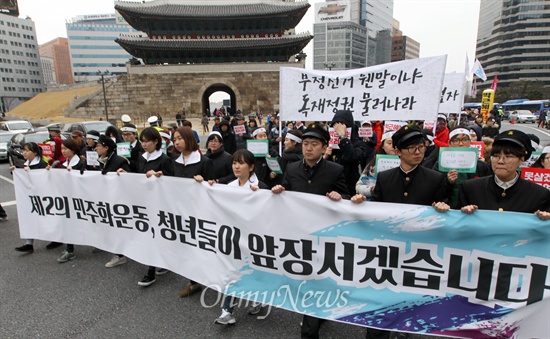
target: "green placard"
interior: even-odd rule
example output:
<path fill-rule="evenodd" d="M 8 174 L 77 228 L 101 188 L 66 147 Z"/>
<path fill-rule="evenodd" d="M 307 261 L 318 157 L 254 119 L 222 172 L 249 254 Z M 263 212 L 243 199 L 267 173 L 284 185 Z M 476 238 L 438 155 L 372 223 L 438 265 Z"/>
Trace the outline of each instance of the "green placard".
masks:
<path fill-rule="evenodd" d="M 277 174 L 283 174 L 282 170 L 278 161 L 277 158 L 272 158 L 266 157 L 266 162 L 271 171 Z"/>
<path fill-rule="evenodd" d="M 452 170 L 455 170 L 460 173 L 474 173 L 476 172 L 478 157 L 478 148 L 448 148 L 440 148 L 439 153 L 439 158 L 438 167 L 439 171 L 444 172 L 448 172 Z"/>
<path fill-rule="evenodd" d="M 120 142 L 122 143 L 117 143 L 117 155 L 129 158 L 131 157 L 131 144 L 128 142 Z"/>
<path fill-rule="evenodd" d="M 247 150 L 254 154 L 255 157 L 266 157 L 269 153 L 269 141 L 267 140 L 247 140 Z"/>
<path fill-rule="evenodd" d="M 376 156 L 375 171 L 375 175 L 376 177 L 379 172 L 386 170 L 394 168 L 399 166 L 400 164 L 400 159 L 397 155 L 377 154 Z"/>

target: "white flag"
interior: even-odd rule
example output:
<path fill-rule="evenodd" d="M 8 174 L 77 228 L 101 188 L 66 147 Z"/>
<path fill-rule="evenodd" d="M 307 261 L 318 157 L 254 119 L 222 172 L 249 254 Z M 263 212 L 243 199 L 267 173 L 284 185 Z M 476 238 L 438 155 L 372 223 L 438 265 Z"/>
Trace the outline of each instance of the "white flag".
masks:
<path fill-rule="evenodd" d="M 470 75 L 469 70 L 470 72 L 470 63 L 468 55 L 466 53 L 465 66 L 465 79 L 468 80 L 469 80 Z"/>
<path fill-rule="evenodd" d="M 487 77 L 478 59 L 477 58 L 472 69 L 472 73 L 479 77 L 480 78 L 484 81 L 488 80 L 487 79 Z"/>

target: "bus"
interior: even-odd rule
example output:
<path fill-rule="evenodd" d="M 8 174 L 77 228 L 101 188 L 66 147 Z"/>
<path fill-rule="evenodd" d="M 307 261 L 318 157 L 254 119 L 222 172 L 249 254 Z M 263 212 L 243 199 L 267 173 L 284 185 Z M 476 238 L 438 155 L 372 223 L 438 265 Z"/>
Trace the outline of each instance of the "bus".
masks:
<path fill-rule="evenodd" d="M 542 110 L 546 110 L 547 112 L 550 108 L 550 100 L 539 100 L 519 99 L 514 100 L 509 100 L 502 104 L 504 111 L 527 110 L 531 111 L 534 115 L 538 116 Z"/>
<path fill-rule="evenodd" d="M 463 108 L 472 110 L 474 109 L 478 109 L 479 112 L 481 109 L 481 104 L 480 102 L 476 102 L 474 103 L 464 103 Z M 502 106 L 498 103 L 493 103 L 493 108 L 496 108 L 498 109 Z"/>

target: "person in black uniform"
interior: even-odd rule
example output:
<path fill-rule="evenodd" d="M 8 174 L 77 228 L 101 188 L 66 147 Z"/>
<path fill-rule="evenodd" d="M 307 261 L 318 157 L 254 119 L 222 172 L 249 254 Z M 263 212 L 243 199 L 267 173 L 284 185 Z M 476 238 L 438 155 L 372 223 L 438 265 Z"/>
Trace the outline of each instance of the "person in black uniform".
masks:
<path fill-rule="evenodd" d="M 442 172 L 448 175 L 447 176 L 448 183 L 452 185 L 452 191 L 448 200 L 450 207 L 454 209 L 459 208 L 458 203 L 458 198 L 459 190 L 463 182 L 470 179 L 478 178 L 488 176 L 492 174 L 488 165 L 482 160 L 477 159 L 476 173 L 460 173 L 456 170 L 452 170 L 448 172 Z M 470 139 L 469 130 L 459 126 L 452 129 L 449 135 L 450 139 L 449 143 L 450 147 L 459 148 L 470 148 Z M 436 162 L 433 167 L 434 170 L 438 170 L 439 166 L 439 162 Z"/>
<path fill-rule="evenodd" d="M 137 173 L 138 171 L 137 164 L 138 166 L 138 161 L 140 157 L 144 152 L 143 148 L 141 144 L 137 138 L 137 129 L 135 125 L 131 124 L 125 124 L 121 129 L 123 138 L 125 142 L 130 142 L 130 168 L 131 172 Z"/>
<path fill-rule="evenodd" d="M 302 136 L 302 150 L 304 157 L 303 161 L 294 162 L 287 165 L 282 181 L 282 185 L 277 185 L 272 188 L 272 192 L 277 194 L 287 190 L 321 195 L 325 195 L 332 200 L 337 201 L 344 199 L 349 199 L 350 195 L 347 189 L 346 180 L 344 173 L 344 166 L 324 159 L 323 155 L 327 148 L 330 136 L 327 130 L 316 124 L 311 124 L 307 128 Z M 319 338 L 319 330 L 322 320 L 318 318 L 305 315 L 302 322 L 301 334 L 302 338 Z"/>
<path fill-rule="evenodd" d="M 96 147 L 96 151 L 98 154 L 99 169 L 103 175 L 109 172 L 117 172 L 120 168 L 126 171 L 130 171 L 129 162 L 126 158 L 117 155 L 116 150 L 117 147 L 115 141 L 106 135 L 101 135 L 97 141 Z M 105 267 L 110 268 L 125 264 L 127 261 L 126 257 L 120 254 L 118 254 L 113 256 L 111 260 L 105 264 Z"/>
<path fill-rule="evenodd" d="M 143 147 L 144 153 L 140 155 L 137 161 L 137 173 L 145 174 L 147 178 L 154 176 L 159 177 L 164 175 L 169 176 L 173 176 L 173 168 L 172 159 L 161 150 L 162 142 L 163 140 L 158 130 L 152 127 L 147 127 L 140 133 L 141 146 Z M 138 286 L 147 287 L 156 282 L 156 267 L 152 266 L 149 266 L 147 274 L 138 282 Z M 118 174 L 126 172 L 125 170 L 121 169 L 117 170 Z M 167 271 L 163 270 L 160 272 L 164 273 Z"/>
<path fill-rule="evenodd" d="M 550 220 L 550 190 L 536 184 L 520 178 L 517 169 L 524 161 L 530 157 L 533 150 L 529 137 L 524 133 L 518 130 L 509 130 L 499 134 L 495 139 L 491 153 L 491 163 L 494 175 L 474 180 L 468 180 L 462 184 L 459 194 L 459 204 L 463 212 L 470 214 L 478 209 L 519 212 L 524 213 L 534 213 L 542 220 Z"/>
<path fill-rule="evenodd" d="M 178 158 L 173 161 L 175 177 L 192 178 L 198 182 L 207 181 L 215 179 L 214 169 L 211 160 L 200 154 L 198 144 L 191 128 L 186 126 L 178 128 L 174 134 L 174 146 L 181 154 Z M 187 297 L 201 290 L 202 286 L 196 282 L 191 280 L 180 292 L 179 297 Z"/>
<path fill-rule="evenodd" d="M 206 145 L 207 149 L 205 156 L 211 160 L 212 162 L 215 174 L 215 180 L 217 183 L 226 184 L 234 180 L 235 176 L 233 175 L 232 166 L 232 155 L 225 151 L 223 144 L 223 138 L 220 132 L 216 131 L 212 131 L 208 137 Z"/>
<path fill-rule="evenodd" d="M 378 173 L 376 184 L 371 196 L 371 201 L 424 205 L 432 205 L 437 211 L 444 212 L 450 208 L 446 203 L 448 188 L 445 175 L 436 171 L 420 166 L 426 149 L 425 136 L 417 125 L 403 127 L 393 134 L 392 141 L 400 160 L 400 166 L 395 168 Z M 367 339 L 389 339 L 391 331 L 368 328 L 367 333 Z M 363 194 L 357 194 L 350 200 L 355 203 L 361 203 L 367 199 Z"/>
<path fill-rule="evenodd" d="M 24 143 L 22 153 L 25 160 L 24 167 L 23 167 L 26 171 L 38 169 L 45 169 L 49 164 L 43 160 L 42 153 L 42 148 L 35 142 Z M 15 248 L 15 250 L 19 252 L 30 253 L 34 252 L 34 239 L 27 239 L 24 245 Z M 11 166 L 10 169 L 12 172 L 15 170 L 15 166 Z"/>
<path fill-rule="evenodd" d="M 60 166 L 68 171 L 73 170 L 82 173 L 86 169 L 86 165 L 85 161 L 80 158 L 81 152 L 81 144 L 78 140 L 74 139 L 68 139 L 62 141 L 61 151 L 66 160 Z M 74 244 L 66 244 L 66 250 L 62 252 L 61 256 L 56 260 L 60 263 L 64 263 L 76 258 L 76 255 L 74 253 Z M 49 171 L 50 166 L 46 167 Z"/>

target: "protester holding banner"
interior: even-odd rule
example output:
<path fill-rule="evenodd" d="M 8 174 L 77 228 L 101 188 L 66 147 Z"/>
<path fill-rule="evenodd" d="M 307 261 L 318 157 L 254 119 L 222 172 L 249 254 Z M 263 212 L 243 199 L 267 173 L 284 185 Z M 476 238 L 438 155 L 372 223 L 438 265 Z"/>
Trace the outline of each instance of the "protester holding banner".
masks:
<path fill-rule="evenodd" d="M 446 174 L 448 182 L 452 185 L 452 192 L 449 197 L 449 205 L 454 209 L 460 208 L 462 206 L 458 206 L 458 196 L 461 185 L 467 180 L 491 175 L 491 171 L 488 165 L 482 160 L 477 160 L 476 171 L 473 173 L 460 173 L 455 169 L 448 172 L 442 171 L 442 173 Z M 455 127 L 450 133 L 450 147 L 470 149 L 470 140 L 469 131 L 462 127 Z M 433 167 L 434 170 L 439 170 L 439 162 L 436 162 Z"/>
<path fill-rule="evenodd" d="M 476 209 L 519 212 L 524 213 L 534 213 L 542 220 L 550 220 L 550 190 L 521 178 L 516 170 L 524 161 L 530 157 L 533 150 L 529 137 L 524 133 L 518 130 L 509 130 L 498 135 L 495 139 L 491 153 L 491 159 L 494 175 L 464 182 L 460 188 L 459 199 L 459 205 L 462 211 L 469 214 L 474 213 Z"/>
<path fill-rule="evenodd" d="M 137 137 L 137 129 L 135 125 L 131 124 L 126 124 L 121 128 L 122 132 L 122 136 L 124 141 L 130 144 L 130 155 L 129 159 L 130 163 L 130 170 L 133 172 L 137 172 L 137 166 L 139 159 L 144 152 L 143 148 Z"/>
<path fill-rule="evenodd" d="M 22 153 L 25 161 L 23 169 L 27 171 L 37 169 L 44 169 L 49 165 L 42 159 L 42 148 L 36 143 L 34 142 L 24 143 Z M 30 253 L 34 252 L 34 246 L 33 248 L 34 239 L 26 239 L 24 245 L 15 248 L 15 250 L 19 252 Z M 46 246 L 47 249 L 51 249 L 57 247 L 58 242 L 52 242 L 57 245 L 51 248 Z M 9 168 L 12 172 L 16 169 L 14 165 Z"/>
<path fill-rule="evenodd" d="M 438 172 L 420 166 L 426 148 L 424 135 L 418 126 L 404 126 L 392 135 L 392 142 L 401 161 L 401 165 L 396 168 L 384 171 L 378 174 L 376 184 L 371 196 L 371 201 L 424 205 L 433 205 L 439 212 L 449 208 L 445 203 L 447 199 L 445 176 Z M 367 339 L 390 339 L 390 331 L 368 328 L 367 333 Z M 365 195 L 357 194 L 350 200 L 355 203 L 360 203 L 366 200 Z M 392 319 L 388 319 L 388 324 Z"/>
<path fill-rule="evenodd" d="M 351 195 L 355 195 L 355 185 L 360 176 L 359 167 L 366 153 L 367 144 L 359 138 L 357 126 L 355 125 L 352 112 L 348 110 L 338 110 L 335 114 L 330 124 L 339 138 L 338 147 L 333 147 L 332 155 L 329 159 L 344 166 L 344 173 L 346 180 L 348 191 Z"/>
<path fill-rule="evenodd" d="M 75 140 L 71 139 L 67 139 L 62 142 L 62 147 L 61 151 L 66 160 L 61 166 L 65 169 L 69 171 L 80 171 L 81 174 L 86 168 L 86 164 L 80 157 L 80 146 Z M 74 251 L 74 244 L 66 244 L 66 250 L 62 252 L 62 255 L 56 260 L 60 263 L 64 263 L 76 258 Z"/>
<path fill-rule="evenodd" d="M 539 168 L 550 169 L 550 146 L 545 146 L 547 147 L 544 147 L 541 154 L 537 160 L 531 166 L 531 168 Z"/>
<path fill-rule="evenodd" d="M 183 127 L 179 127 L 174 134 L 174 145 L 181 154 L 173 163 L 174 165 L 174 174 L 176 177 L 187 178 L 193 178 L 198 182 L 207 181 L 215 179 L 214 169 L 211 160 L 199 153 L 199 146 L 190 127 L 184 125 Z M 190 281 L 185 288 L 181 290 L 179 296 L 182 297 L 186 297 L 201 290 L 202 286 L 194 281 Z"/>
<path fill-rule="evenodd" d="M 287 132 L 287 128 L 288 127 L 284 126 L 282 131 L 279 130 L 279 124 L 280 118 L 278 114 L 276 114 L 272 120 L 272 126 L 273 126 L 268 136 L 270 143 L 272 147 L 277 147 L 278 143 L 284 140 L 283 138 L 284 138 Z"/>
<path fill-rule="evenodd" d="M 272 188 L 272 192 L 277 194 L 287 190 L 327 196 L 331 200 L 338 201 L 342 199 L 349 199 L 349 195 L 344 174 L 344 167 L 336 163 L 324 159 L 323 155 L 327 148 L 330 137 L 329 131 L 317 124 L 312 124 L 307 127 L 302 137 L 302 151 L 304 156 L 304 160 L 299 162 L 295 162 L 289 165 L 284 173 L 282 185 L 277 185 Z M 305 315 L 302 322 L 301 334 L 303 338 L 318 338 L 318 333 L 322 320 L 318 318 Z"/>
<path fill-rule="evenodd" d="M 255 173 L 255 159 L 254 154 L 247 150 L 237 150 L 232 157 L 232 166 L 233 174 L 237 179 L 230 182 L 227 186 L 238 187 L 255 191 L 260 188 L 263 189 L 270 189 L 267 185 L 259 180 Z M 235 324 L 236 320 L 233 314 L 235 303 L 235 298 L 229 295 L 225 296 L 221 315 L 215 321 L 215 323 L 224 325 L 231 324 Z M 251 314 L 256 314 L 260 312 L 261 308 L 261 303 L 253 303 L 247 311 Z M 213 180 L 208 182 L 213 185 Z"/>
<path fill-rule="evenodd" d="M 235 179 L 232 169 L 232 155 L 225 151 L 223 144 L 223 139 L 221 133 L 216 131 L 210 133 L 207 139 L 207 151 L 205 156 L 211 160 L 214 170 L 215 181 L 222 184 L 226 184 Z"/>
<path fill-rule="evenodd" d="M 153 127 L 147 127 L 140 133 L 141 146 L 144 152 L 139 157 L 137 160 L 137 169 L 136 173 L 144 173 L 147 177 L 174 176 L 174 169 L 171 158 L 162 152 L 161 148 L 163 140 L 158 130 Z M 147 287 L 156 282 L 156 267 L 152 266 L 149 266 L 147 274 L 138 282 L 138 286 Z M 127 172 L 122 168 L 116 171 L 118 174 Z M 162 269 L 158 271 L 166 274 L 166 270 Z"/>
<path fill-rule="evenodd" d="M 229 153 L 229 154 L 233 154 L 236 150 L 237 148 L 235 136 L 229 123 L 226 119 L 224 119 L 220 122 L 219 126 L 219 130 L 222 136 L 223 140 L 223 144 L 225 151 Z"/>
<path fill-rule="evenodd" d="M 375 171 L 376 163 L 376 156 L 369 161 L 356 184 L 355 189 L 356 193 L 364 195 L 366 198 L 370 199 L 371 195 L 376 183 L 376 175 Z M 377 148 L 376 154 L 387 155 L 396 155 L 395 150 L 393 146 L 392 136 L 396 131 L 390 131 L 383 134 L 382 139 L 381 147 Z"/>

